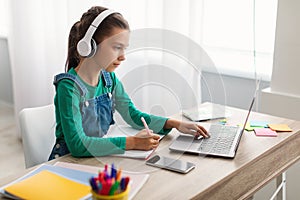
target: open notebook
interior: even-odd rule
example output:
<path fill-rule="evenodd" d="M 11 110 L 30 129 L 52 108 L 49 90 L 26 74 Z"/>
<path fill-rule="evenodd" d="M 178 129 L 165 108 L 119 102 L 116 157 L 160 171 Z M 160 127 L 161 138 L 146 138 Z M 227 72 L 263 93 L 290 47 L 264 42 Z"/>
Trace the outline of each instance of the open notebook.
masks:
<path fill-rule="evenodd" d="M 137 134 L 140 130 L 135 129 L 129 126 L 123 125 L 113 125 L 115 126 L 111 126 L 108 132 L 105 136 L 106 137 L 124 137 L 133 136 Z M 155 149 L 147 151 L 137 150 L 128 150 L 123 154 L 115 154 L 111 156 L 113 156 L 124 157 L 142 159 L 148 159 L 155 150 Z M 160 135 L 160 141 L 164 136 L 165 135 Z"/>

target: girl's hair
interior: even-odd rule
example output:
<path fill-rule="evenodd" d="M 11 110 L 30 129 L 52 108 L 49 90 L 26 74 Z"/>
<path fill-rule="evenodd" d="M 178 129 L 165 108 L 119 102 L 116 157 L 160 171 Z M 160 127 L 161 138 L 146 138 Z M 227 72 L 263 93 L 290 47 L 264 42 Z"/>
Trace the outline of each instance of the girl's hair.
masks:
<path fill-rule="evenodd" d="M 66 72 L 73 68 L 77 67 L 80 61 L 80 56 L 77 51 L 77 44 L 84 36 L 89 27 L 95 18 L 102 12 L 108 9 L 100 6 L 96 6 L 91 8 L 86 12 L 82 16 L 80 20 L 73 25 L 71 29 L 69 34 L 68 45 L 68 54 L 65 66 Z M 110 36 L 113 28 L 119 28 L 129 30 L 128 22 L 124 19 L 122 15 L 118 13 L 115 13 L 110 15 L 102 21 L 95 32 L 93 37 L 97 44 L 101 43 L 106 36 Z"/>

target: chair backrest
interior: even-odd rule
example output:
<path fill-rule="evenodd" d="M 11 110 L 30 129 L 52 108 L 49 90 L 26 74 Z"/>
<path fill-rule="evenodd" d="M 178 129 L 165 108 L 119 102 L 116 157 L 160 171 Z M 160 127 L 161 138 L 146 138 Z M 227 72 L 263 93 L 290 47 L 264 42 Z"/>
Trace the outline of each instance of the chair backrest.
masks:
<path fill-rule="evenodd" d="M 52 104 L 46 106 L 30 108 L 26 108 L 22 110 L 19 115 L 20 125 L 21 130 L 25 161 L 26 169 L 33 166 L 47 161 L 50 154 L 55 141 L 55 118 L 54 105 Z"/>

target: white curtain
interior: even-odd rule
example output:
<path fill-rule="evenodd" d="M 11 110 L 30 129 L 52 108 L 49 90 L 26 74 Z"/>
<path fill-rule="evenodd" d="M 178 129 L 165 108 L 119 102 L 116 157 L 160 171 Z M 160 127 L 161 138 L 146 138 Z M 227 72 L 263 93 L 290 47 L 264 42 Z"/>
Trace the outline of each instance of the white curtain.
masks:
<path fill-rule="evenodd" d="M 162 1 L 154 0 L 101 1 L 59 0 L 46 0 L 42 1 L 28 0 L 10 0 L 11 20 L 9 24 L 8 39 L 12 70 L 14 102 L 16 117 L 22 108 L 44 105 L 52 103 L 55 91 L 52 83 L 54 75 L 64 71 L 64 65 L 67 54 L 67 41 L 69 31 L 73 23 L 80 19 L 81 14 L 94 5 L 102 5 L 116 10 L 123 14 L 125 18 L 129 21 L 132 30 L 148 28 L 168 29 L 182 34 L 188 38 L 193 35 L 196 38 L 201 39 L 201 30 L 195 24 L 201 23 L 201 1 L 169 0 Z M 188 82 L 194 82 L 197 93 L 197 102 L 200 97 L 200 79 L 191 75 L 185 74 L 182 78 L 195 78 L 195 80 Z M 178 74 L 187 71 L 183 68 L 173 70 Z M 141 102 L 142 109 L 146 108 L 150 105 L 145 105 Z M 166 62 L 166 57 L 159 62 Z M 169 97 L 162 94 L 164 99 Z M 167 77 L 165 73 L 161 78 Z M 179 83 L 176 87 L 182 87 Z M 173 112 L 161 112 L 167 114 Z M 193 16 L 200 16 L 199 19 Z M 181 91 L 185 91 L 183 87 Z M 183 108 L 179 106 L 177 109 Z M 159 84 L 155 87 L 160 87 Z"/>
<path fill-rule="evenodd" d="M 66 1 L 46 1 L 24 0 L 25 1 L 11 0 L 11 20 L 8 38 L 10 57 L 12 69 L 13 93 L 16 118 L 18 118 L 18 114 L 23 108 L 39 106 L 49 104 L 53 102 L 54 89 L 52 83 L 54 74 L 63 71 L 66 56 L 67 38 L 67 33 L 68 29 L 67 25 L 68 15 Z"/>

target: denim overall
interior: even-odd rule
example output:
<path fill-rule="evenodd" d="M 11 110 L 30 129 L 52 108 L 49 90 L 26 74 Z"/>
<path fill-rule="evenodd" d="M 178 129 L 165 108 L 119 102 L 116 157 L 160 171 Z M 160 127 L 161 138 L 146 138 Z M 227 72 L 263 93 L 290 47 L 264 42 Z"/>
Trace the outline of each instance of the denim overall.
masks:
<path fill-rule="evenodd" d="M 54 81 L 54 85 L 57 86 L 58 82 L 63 79 L 69 79 L 73 81 L 78 87 L 80 91 L 81 96 L 80 105 L 80 110 L 82 117 L 82 126 L 84 131 L 87 136 L 96 137 L 102 137 L 106 134 L 108 130 L 110 125 L 114 124 L 113 115 L 113 110 L 112 93 L 106 93 L 91 99 L 86 99 L 86 94 L 88 91 L 84 84 L 74 75 L 67 73 L 63 73 L 55 76 Z M 51 160 L 64 155 L 70 153 L 65 141 L 57 139 L 49 158 Z M 110 88 L 112 85 L 112 81 L 109 73 L 103 70 L 101 72 L 102 78 L 104 82 L 106 88 Z"/>

